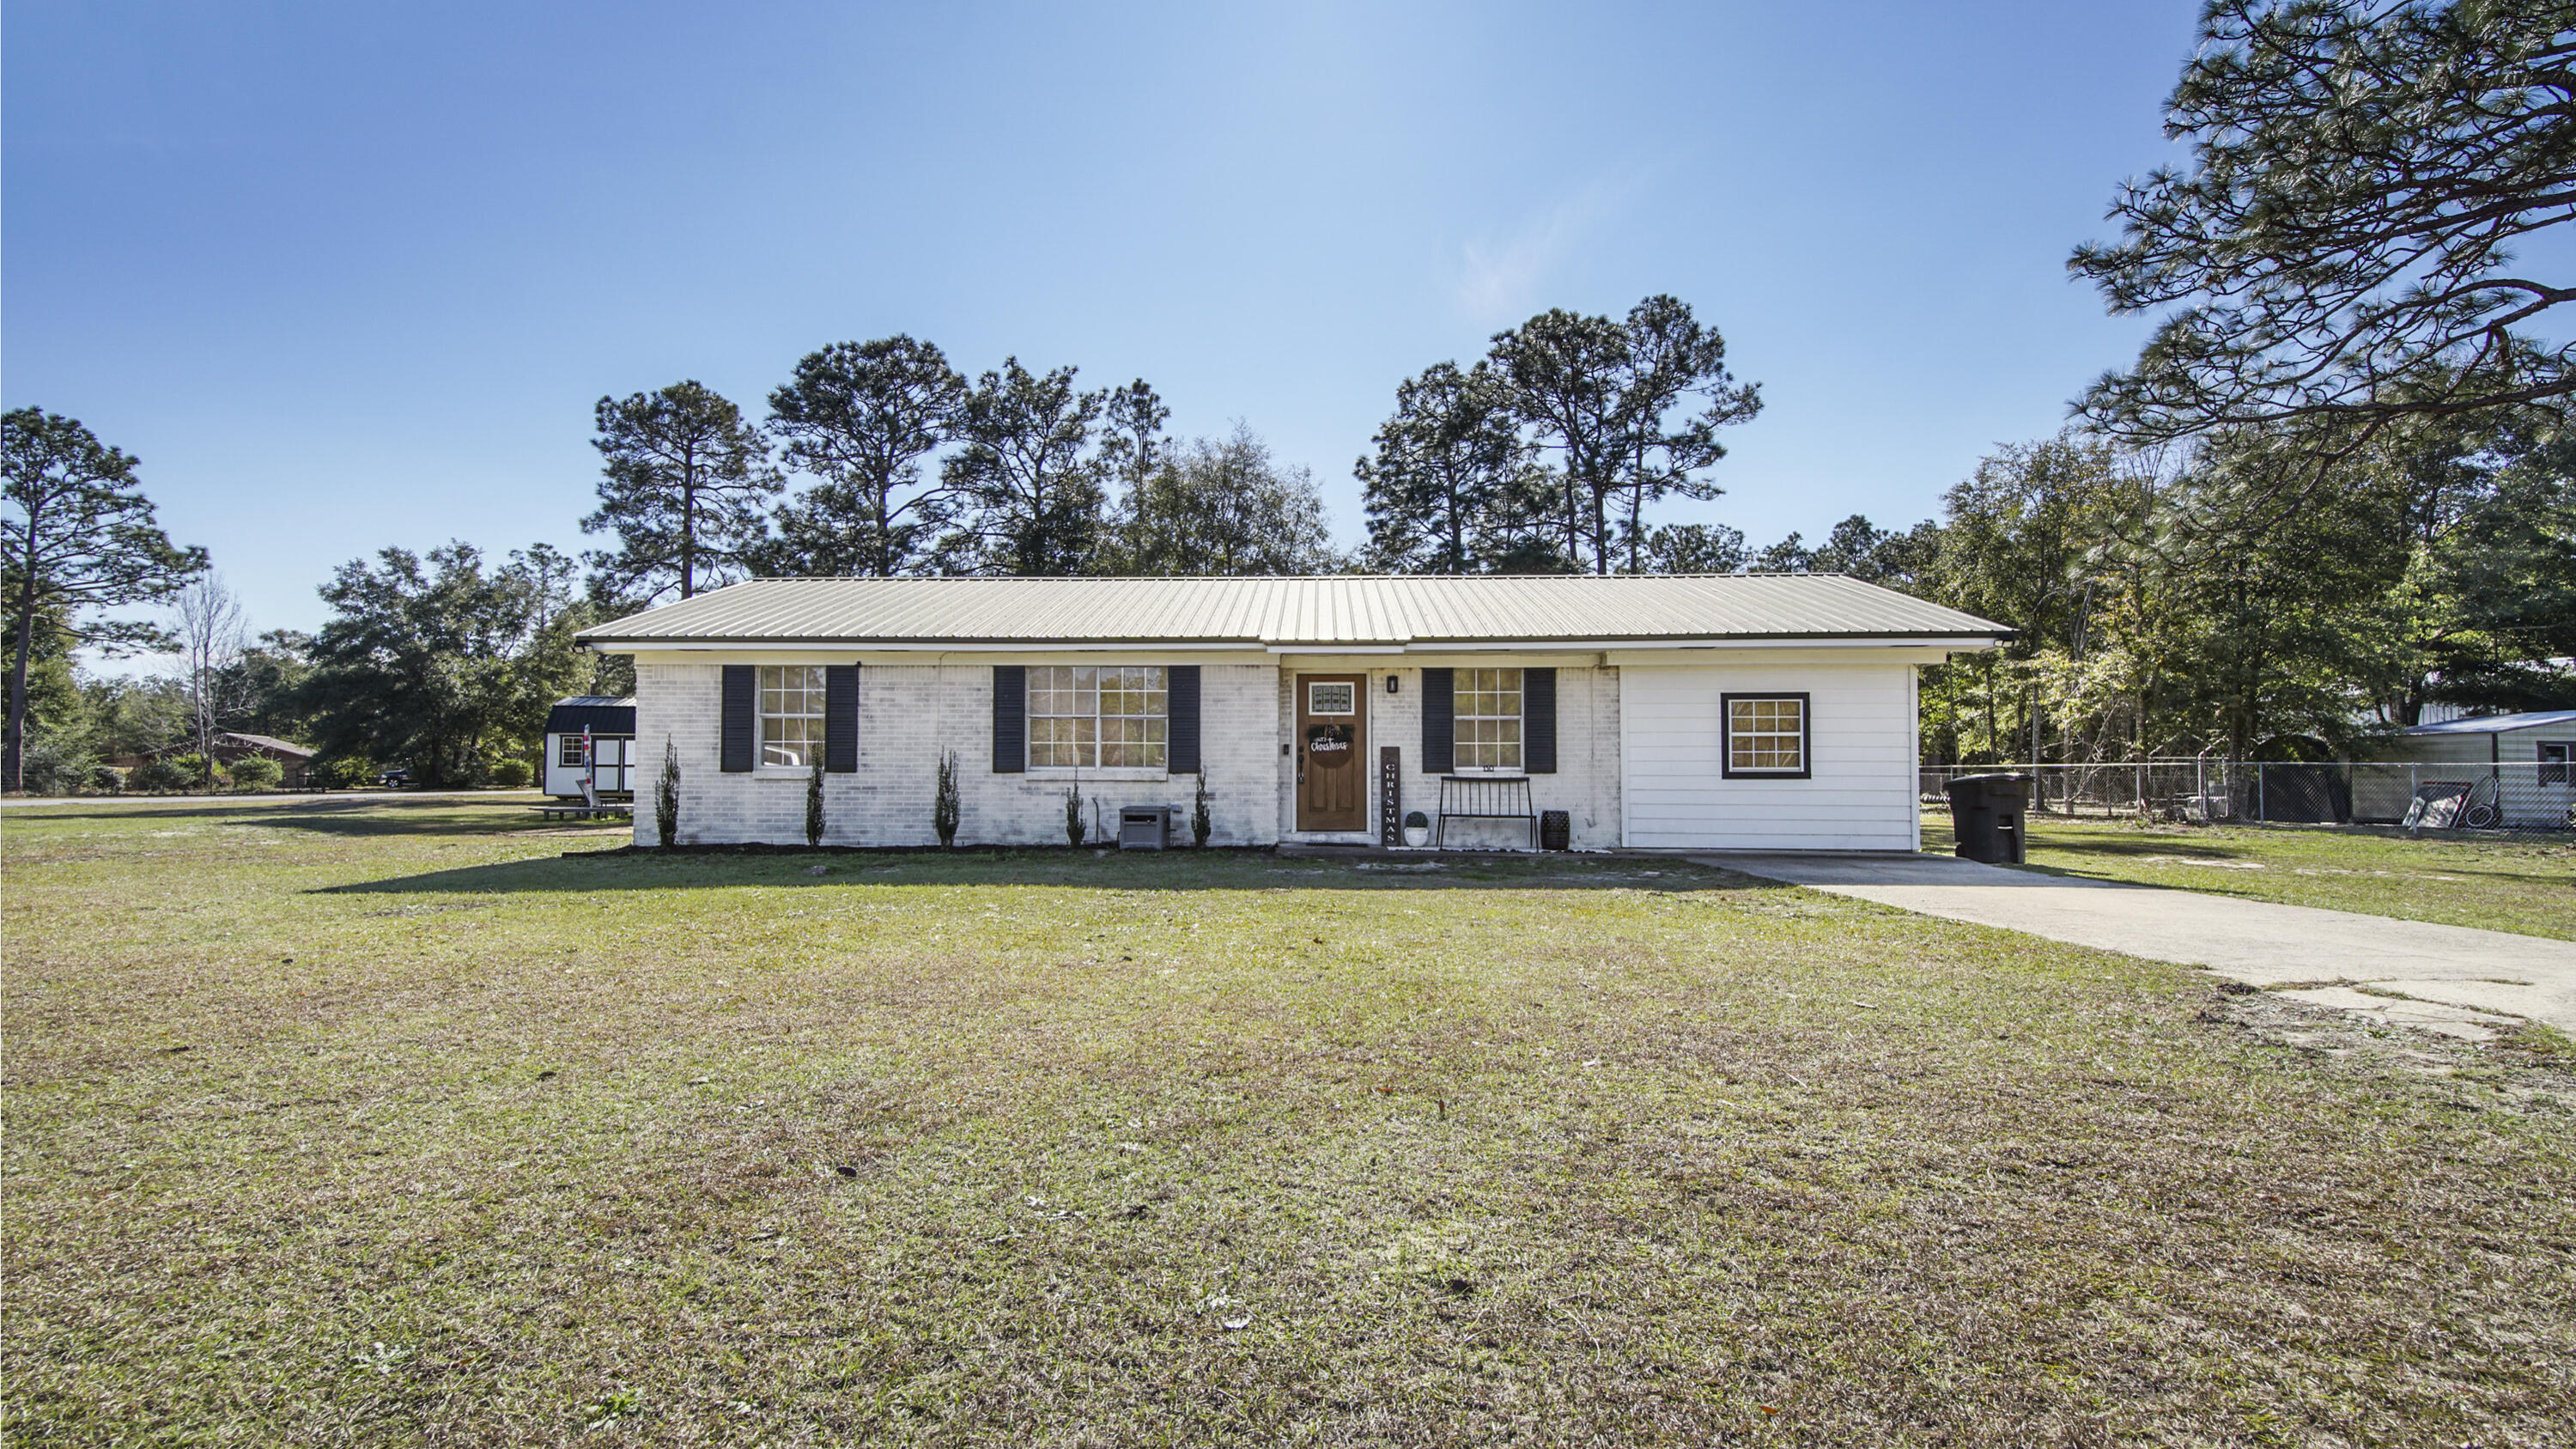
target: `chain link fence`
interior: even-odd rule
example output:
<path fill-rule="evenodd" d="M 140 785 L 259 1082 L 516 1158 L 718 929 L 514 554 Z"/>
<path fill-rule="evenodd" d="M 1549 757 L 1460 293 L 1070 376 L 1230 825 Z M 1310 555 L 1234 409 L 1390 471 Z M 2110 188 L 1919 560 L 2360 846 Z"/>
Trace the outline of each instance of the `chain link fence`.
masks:
<path fill-rule="evenodd" d="M 1919 789 L 1926 804 L 1946 801 L 1944 786 L 1952 776 L 2012 772 L 2033 777 L 2032 814 L 2045 816 L 2139 819 L 2207 823 L 2376 825 L 2423 831 L 2567 836 L 2576 833 L 2576 784 L 2568 764 L 2529 761 L 2471 762 L 2445 761 L 2306 764 L 2166 759 L 2117 763 L 1922 768 Z"/>

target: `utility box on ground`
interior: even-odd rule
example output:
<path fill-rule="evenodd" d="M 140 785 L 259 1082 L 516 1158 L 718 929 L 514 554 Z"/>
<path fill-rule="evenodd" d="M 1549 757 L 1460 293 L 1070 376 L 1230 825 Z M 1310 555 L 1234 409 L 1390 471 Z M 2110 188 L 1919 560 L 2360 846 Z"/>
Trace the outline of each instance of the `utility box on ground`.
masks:
<path fill-rule="evenodd" d="M 1167 848 L 1172 832 L 1175 806 L 1134 806 L 1120 808 L 1118 847 L 1123 850 L 1162 850 Z"/>
<path fill-rule="evenodd" d="M 2024 774 L 2002 773 L 1955 777 L 1945 787 L 1953 814 L 1956 856 L 1988 864 L 2022 864 L 2026 858 L 2025 814 L 2030 796 L 2031 777 Z"/>

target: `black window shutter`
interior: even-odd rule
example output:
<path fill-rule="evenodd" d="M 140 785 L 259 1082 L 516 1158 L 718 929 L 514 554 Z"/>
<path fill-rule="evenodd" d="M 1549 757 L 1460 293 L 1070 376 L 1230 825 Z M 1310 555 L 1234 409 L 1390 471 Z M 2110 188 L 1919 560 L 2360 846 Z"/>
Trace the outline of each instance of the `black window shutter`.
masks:
<path fill-rule="evenodd" d="M 1026 773 L 1026 666 L 995 666 L 993 672 L 992 769 L 994 773 Z"/>
<path fill-rule="evenodd" d="M 752 665 L 724 665 L 722 669 L 720 771 L 732 773 L 751 772 L 754 766 L 755 742 L 756 672 Z"/>
<path fill-rule="evenodd" d="M 1201 666 L 1172 666 L 1167 671 L 1167 773 L 1195 774 L 1201 771 L 1201 719 L 1200 698 Z"/>
<path fill-rule="evenodd" d="M 859 665 L 826 665 L 824 769 L 829 773 L 855 773 L 857 769 L 858 745 Z"/>
<path fill-rule="evenodd" d="M 1553 668 L 1523 669 L 1523 733 L 1525 774 L 1557 773 L 1557 670 Z"/>
<path fill-rule="evenodd" d="M 1424 769 L 1429 773 L 1445 774 L 1454 770 L 1454 668 L 1424 668 L 1422 672 Z"/>

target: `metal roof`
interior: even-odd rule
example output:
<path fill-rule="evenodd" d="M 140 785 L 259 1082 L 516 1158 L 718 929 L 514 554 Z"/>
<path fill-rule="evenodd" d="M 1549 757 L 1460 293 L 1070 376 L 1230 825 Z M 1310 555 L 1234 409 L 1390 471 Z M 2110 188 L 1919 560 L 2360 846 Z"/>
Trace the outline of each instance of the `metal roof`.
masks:
<path fill-rule="evenodd" d="M 273 752 L 300 758 L 310 758 L 316 753 L 315 749 L 274 737 L 252 733 L 227 731 L 219 734 L 217 739 L 249 744 Z"/>
<path fill-rule="evenodd" d="M 2496 734 L 2529 728 L 2565 725 L 2576 726 L 2576 710 L 2561 710 L 2465 718 L 2409 727 L 2398 733 L 2405 736 Z"/>
<path fill-rule="evenodd" d="M 2003 639 L 2013 631 L 1990 621 L 1837 574 L 1747 575 L 1334 576 L 1197 578 L 819 578 L 754 580 L 586 629 L 579 638 L 607 649 L 677 643 L 1121 643 L 1232 644 L 1247 647 L 1434 645 L 1445 643 L 1839 639 Z"/>
<path fill-rule="evenodd" d="M 636 728 L 636 702 L 634 697 L 572 696 L 557 701 L 549 711 L 544 732 L 550 734 L 566 734 L 588 729 L 595 733 L 633 733 Z"/>

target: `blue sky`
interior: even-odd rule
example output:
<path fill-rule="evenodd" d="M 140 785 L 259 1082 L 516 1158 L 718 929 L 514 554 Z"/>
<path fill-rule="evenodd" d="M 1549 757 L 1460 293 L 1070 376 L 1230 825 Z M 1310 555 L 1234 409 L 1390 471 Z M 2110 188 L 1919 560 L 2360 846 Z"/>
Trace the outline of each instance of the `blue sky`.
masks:
<path fill-rule="evenodd" d="M 1078 365 L 1089 384 L 1150 380 L 1185 433 L 1220 433 L 1240 418 L 1319 478 L 1345 542 L 1362 528 L 1351 468 L 1403 378 L 1551 305 L 1611 314 L 1668 291 L 1723 330 L 1737 374 L 1763 383 L 1767 412 L 1730 434 L 1724 498 L 1666 514 L 1732 522 L 1760 543 L 1857 513 L 1909 525 L 1996 443 L 2052 433 L 2085 381 L 2132 356 L 2146 324 L 2112 317 L 2062 267 L 2126 177 L 2169 159 L 2159 109 L 2193 40 L 2193 0 L 1987 4 L 1051 6 L 285 4 L 98 5 L 12 0 L 0 76 L 0 401 L 67 412 L 134 454 L 174 538 L 207 545 L 262 627 L 315 627 L 330 569 L 387 545 L 579 546 L 598 466 L 588 443 L 594 401 L 694 376 L 754 410 L 804 351 L 902 331 L 937 342 L 960 367 Z"/>

